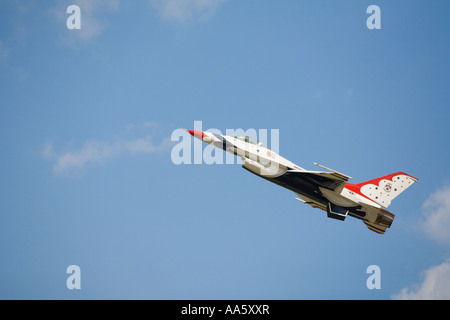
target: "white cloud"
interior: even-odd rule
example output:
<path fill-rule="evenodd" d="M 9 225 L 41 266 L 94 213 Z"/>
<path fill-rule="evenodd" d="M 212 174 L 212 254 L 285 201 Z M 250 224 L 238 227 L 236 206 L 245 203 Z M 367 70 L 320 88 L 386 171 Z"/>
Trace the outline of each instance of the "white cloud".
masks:
<path fill-rule="evenodd" d="M 423 205 L 424 220 L 420 221 L 424 230 L 432 239 L 441 244 L 446 245 L 450 245 L 450 187 L 443 187 L 430 195 Z M 431 299 L 435 300 L 440 299 L 450 299 L 450 259 L 439 265 L 431 267 L 424 272 L 424 278 L 422 283 L 411 288 L 403 288 L 399 293 L 392 295 L 392 299 L 407 299 L 418 300 Z"/>
<path fill-rule="evenodd" d="M 70 44 L 75 40 L 87 41 L 101 35 L 104 30 L 108 28 L 110 24 L 107 18 L 104 17 L 104 14 L 120 10 L 120 0 L 72 0 L 70 5 L 76 5 L 80 7 L 81 15 L 81 30 L 65 30 L 64 37 L 63 39 Z M 66 22 L 70 15 L 66 11 L 69 3 L 60 3 L 51 10 L 61 24 L 62 28 L 66 29 Z"/>
<path fill-rule="evenodd" d="M 149 0 L 150 5 L 153 6 L 164 19 L 182 24 L 195 19 L 203 21 L 211 18 L 222 3 L 227 0 Z"/>
<path fill-rule="evenodd" d="M 404 288 L 397 294 L 392 295 L 391 298 L 398 300 L 443 300 L 450 299 L 450 262 L 444 262 L 444 263 L 430 268 L 424 272 L 424 279 L 421 284 L 413 287 L 413 289 Z"/>
<path fill-rule="evenodd" d="M 148 154 L 160 152 L 170 149 L 170 138 L 164 139 L 159 145 L 155 145 L 152 141 L 152 137 L 148 135 L 141 138 L 136 138 L 128 140 L 119 139 L 111 142 L 92 139 L 87 140 L 79 149 L 60 153 L 56 152 L 52 143 L 47 143 L 42 151 L 42 156 L 54 162 L 53 167 L 54 174 L 59 175 L 69 173 L 83 168 L 90 165 L 99 164 L 106 160 L 113 158 L 122 154 Z"/>
<path fill-rule="evenodd" d="M 450 187 L 444 187 L 431 195 L 426 201 L 423 206 L 425 217 L 425 221 L 423 222 L 424 228 L 428 235 L 433 239 L 442 244 L 450 245 Z"/>

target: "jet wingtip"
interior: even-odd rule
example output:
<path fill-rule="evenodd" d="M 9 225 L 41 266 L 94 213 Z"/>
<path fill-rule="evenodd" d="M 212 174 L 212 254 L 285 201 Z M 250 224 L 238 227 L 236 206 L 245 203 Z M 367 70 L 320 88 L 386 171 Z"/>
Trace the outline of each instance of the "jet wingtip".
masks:
<path fill-rule="evenodd" d="M 416 181 L 420 180 L 419 179 L 404 172 L 401 171 L 396 174 L 399 174 L 407 176 Z"/>

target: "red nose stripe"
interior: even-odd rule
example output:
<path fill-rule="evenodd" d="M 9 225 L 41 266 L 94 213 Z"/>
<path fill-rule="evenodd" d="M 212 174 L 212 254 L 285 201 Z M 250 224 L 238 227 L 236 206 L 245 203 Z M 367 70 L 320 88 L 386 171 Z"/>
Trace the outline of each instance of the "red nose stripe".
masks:
<path fill-rule="evenodd" d="M 203 140 L 203 138 L 205 135 L 202 131 L 194 130 L 187 130 L 191 135 L 201 140 Z"/>

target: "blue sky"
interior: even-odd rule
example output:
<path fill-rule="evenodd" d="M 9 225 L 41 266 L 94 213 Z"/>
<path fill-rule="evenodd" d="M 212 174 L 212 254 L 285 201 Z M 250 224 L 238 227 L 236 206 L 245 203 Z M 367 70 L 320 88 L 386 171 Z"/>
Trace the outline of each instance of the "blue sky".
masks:
<path fill-rule="evenodd" d="M 414 299 L 450 298 L 450 229 L 449 112 L 450 48 L 447 18 L 450 4 L 442 0 L 430 5 L 425 1 L 318 1 L 156 0 L 138 1 L 108 0 L 33 1 L 7 0 L 0 3 L 0 144 L 2 152 L 0 171 L 0 298 L 5 299 Z M 192 128 L 195 121 L 202 121 L 203 129 L 279 129 L 281 155 L 309 170 L 315 161 L 351 176 L 356 183 L 402 170 L 420 179 L 388 207 L 397 217 L 384 236 L 369 231 L 360 220 L 348 219 L 344 222 L 327 219 L 325 213 L 295 201 L 295 194 L 261 179 L 234 165 L 175 165 L 171 158 L 171 134 L 178 128 Z M 74 4 L 81 8 L 81 31 L 66 28 L 67 6 Z M 381 30 L 368 30 L 366 7 L 374 4 L 381 8 Z M 81 270 L 81 290 L 68 290 L 66 268 L 77 264 Z M 366 268 L 377 264 L 381 271 L 381 290 L 368 290 Z"/>

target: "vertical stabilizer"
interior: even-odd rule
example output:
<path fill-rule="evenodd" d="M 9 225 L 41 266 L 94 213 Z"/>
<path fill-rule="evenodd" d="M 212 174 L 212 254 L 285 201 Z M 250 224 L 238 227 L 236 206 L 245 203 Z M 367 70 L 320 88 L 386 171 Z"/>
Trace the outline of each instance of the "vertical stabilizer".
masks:
<path fill-rule="evenodd" d="M 347 183 L 346 188 L 350 190 L 358 193 L 372 200 L 382 206 L 386 208 L 390 205 L 392 200 L 418 180 L 418 179 L 402 172 L 398 172 L 392 174 L 357 184 L 354 185 Z"/>

